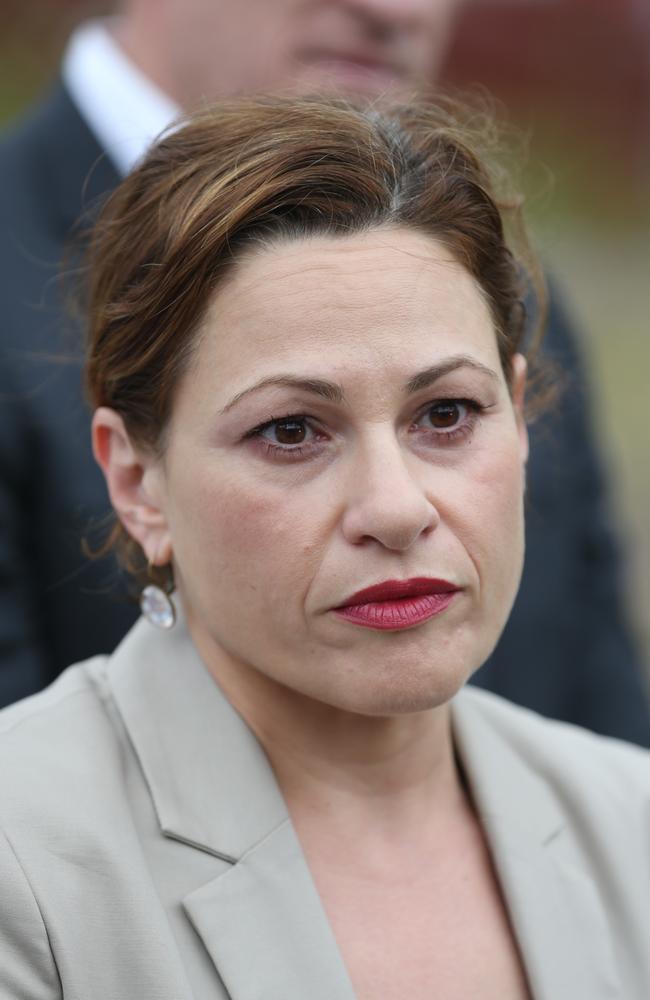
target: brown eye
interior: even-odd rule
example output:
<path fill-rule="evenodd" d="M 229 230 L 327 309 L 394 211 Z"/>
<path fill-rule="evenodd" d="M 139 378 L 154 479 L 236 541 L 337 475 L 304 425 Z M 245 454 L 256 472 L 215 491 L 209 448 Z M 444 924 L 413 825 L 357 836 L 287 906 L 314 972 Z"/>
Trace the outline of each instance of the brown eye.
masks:
<path fill-rule="evenodd" d="M 428 412 L 429 419 L 433 427 L 443 430 L 454 428 L 458 423 L 464 419 L 467 408 L 463 403 L 456 401 L 443 401 L 433 405 Z"/>
<path fill-rule="evenodd" d="M 284 445 L 296 445 L 304 443 L 307 435 L 307 429 L 304 421 L 292 419 L 292 420 L 277 421 L 275 424 L 275 432 L 274 436 L 277 443 Z"/>
<path fill-rule="evenodd" d="M 274 419 L 249 431 L 245 438 L 259 438 L 266 441 L 268 448 L 278 454 L 283 453 L 296 456 L 303 454 L 303 445 L 307 448 L 314 444 L 319 436 L 314 429 L 308 417 L 298 415 Z"/>

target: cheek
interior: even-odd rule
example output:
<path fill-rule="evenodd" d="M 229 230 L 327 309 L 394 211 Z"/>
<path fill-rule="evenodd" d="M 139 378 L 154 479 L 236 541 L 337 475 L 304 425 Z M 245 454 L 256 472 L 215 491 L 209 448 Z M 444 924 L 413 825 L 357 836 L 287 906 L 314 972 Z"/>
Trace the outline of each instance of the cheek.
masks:
<path fill-rule="evenodd" d="M 271 607 L 286 601 L 291 592 L 298 597 L 307 587 L 320 550 L 318 543 L 317 512 L 307 505 L 292 503 L 291 492 L 284 489 L 265 487 L 258 478 L 252 483 L 221 475 L 203 479 L 190 491 L 184 490 L 176 507 L 179 517 L 172 530 L 175 558 L 183 578 L 193 590 L 199 585 L 206 587 L 203 599 L 235 604 L 242 592 L 257 594 L 261 602 Z"/>
<path fill-rule="evenodd" d="M 263 491 L 248 492 L 237 484 L 221 479 L 202 482 L 185 505 L 179 507 L 184 513 L 183 535 L 188 534 L 194 557 L 218 568 L 220 573 L 243 575 L 247 572 L 249 562 L 253 560 L 263 563 L 268 550 L 274 547 L 275 538 L 274 525 L 277 520 L 277 511 L 264 495 Z"/>
<path fill-rule="evenodd" d="M 464 483 L 465 503 L 463 507 L 463 541 L 483 583 L 489 578 L 490 585 L 501 579 L 508 588 L 518 581 L 523 555 L 523 512 L 524 470 L 517 437 L 513 437 L 487 450 L 474 462 L 471 476 Z"/>

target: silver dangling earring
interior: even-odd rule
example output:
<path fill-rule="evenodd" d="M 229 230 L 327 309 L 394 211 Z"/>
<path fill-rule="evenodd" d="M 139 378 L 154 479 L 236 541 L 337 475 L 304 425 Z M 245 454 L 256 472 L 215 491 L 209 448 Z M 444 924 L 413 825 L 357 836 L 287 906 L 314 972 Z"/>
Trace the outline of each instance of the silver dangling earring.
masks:
<path fill-rule="evenodd" d="M 169 595 L 161 587 L 151 584 L 145 587 L 140 596 L 140 607 L 143 614 L 152 625 L 162 629 L 169 629 L 174 626 L 176 619 L 175 607 Z"/>
<path fill-rule="evenodd" d="M 170 595 L 173 588 L 173 580 L 170 567 L 169 578 L 165 585 L 167 590 L 153 583 L 145 586 L 140 596 L 139 602 L 142 613 L 153 626 L 166 630 L 171 629 L 176 621 L 176 610 Z M 148 575 L 152 578 L 152 562 L 148 561 Z"/>

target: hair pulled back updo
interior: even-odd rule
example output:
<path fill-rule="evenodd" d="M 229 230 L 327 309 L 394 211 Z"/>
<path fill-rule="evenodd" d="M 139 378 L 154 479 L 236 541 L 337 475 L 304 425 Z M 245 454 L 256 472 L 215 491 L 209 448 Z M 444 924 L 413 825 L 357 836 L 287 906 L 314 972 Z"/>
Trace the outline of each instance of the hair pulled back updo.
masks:
<path fill-rule="evenodd" d="M 119 412 L 134 443 L 162 452 L 176 384 L 187 365 L 201 321 L 222 278 L 242 255 L 281 240 L 319 235 L 342 237 L 379 227 L 398 226 L 417 230 L 439 240 L 476 280 L 492 313 L 503 371 L 509 380 L 511 357 L 521 348 L 526 330 L 525 299 L 534 270 L 528 263 L 527 245 L 517 257 L 506 241 L 505 231 L 520 232 L 521 199 L 497 191 L 497 183 L 480 146 L 451 103 L 437 99 L 386 108 L 363 107 L 341 99 L 265 97 L 233 100 L 199 111 L 157 143 L 108 200 L 93 231 L 89 249 L 87 390 L 93 408 L 104 404 Z M 137 573 L 144 563 L 138 547 L 117 524 L 108 545 L 117 545 L 128 568 Z"/>

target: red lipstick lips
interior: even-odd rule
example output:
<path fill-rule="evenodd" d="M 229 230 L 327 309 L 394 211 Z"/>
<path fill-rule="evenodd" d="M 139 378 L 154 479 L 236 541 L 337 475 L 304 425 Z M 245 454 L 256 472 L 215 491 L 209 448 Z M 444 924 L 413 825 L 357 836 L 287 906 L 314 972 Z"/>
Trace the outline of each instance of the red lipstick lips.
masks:
<path fill-rule="evenodd" d="M 413 627 L 444 611 L 449 605 L 460 588 L 445 580 L 430 578 L 415 578 L 405 581 L 389 580 L 357 592 L 334 610 L 336 614 L 359 626 L 377 630 L 400 630 Z"/>

